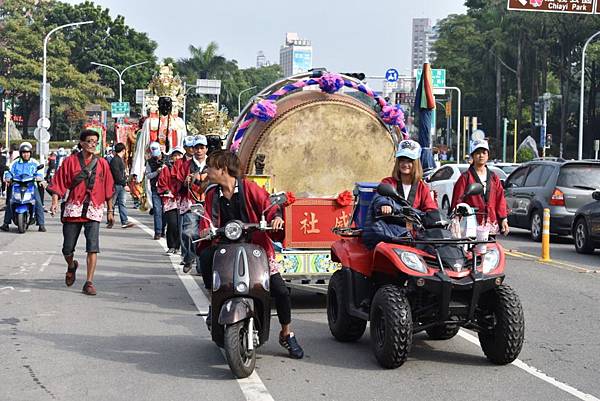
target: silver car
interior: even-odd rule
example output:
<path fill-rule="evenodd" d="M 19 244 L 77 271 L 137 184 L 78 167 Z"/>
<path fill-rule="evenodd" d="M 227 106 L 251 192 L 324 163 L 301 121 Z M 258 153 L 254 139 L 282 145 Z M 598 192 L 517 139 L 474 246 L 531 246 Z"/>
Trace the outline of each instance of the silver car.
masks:
<path fill-rule="evenodd" d="M 577 209 L 593 200 L 592 194 L 595 190 L 600 188 L 600 162 L 594 161 L 570 161 L 538 160 L 524 164 L 514 171 L 507 179 L 505 183 L 505 195 L 509 211 L 508 216 L 509 226 L 530 229 L 532 240 L 541 241 L 542 233 L 542 218 L 544 208 L 550 208 L 550 233 L 570 236 L 573 219 Z"/>

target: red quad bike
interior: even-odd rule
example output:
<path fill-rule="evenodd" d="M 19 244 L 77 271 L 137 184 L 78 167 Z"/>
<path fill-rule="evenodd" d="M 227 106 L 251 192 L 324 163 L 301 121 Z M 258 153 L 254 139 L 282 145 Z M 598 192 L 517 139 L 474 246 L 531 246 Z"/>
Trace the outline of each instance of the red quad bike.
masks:
<path fill-rule="evenodd" d="M 425 330 L 433 340 L 445 340 L 454 337 L 461 327 L 476 331 L 484 354 L 492 363 L 501 365 L 510 363 L 516 359 L 522 348 L 524 337 L 524 316 L 519 297 L 513 289 L 504 283 L 505 256 L 503 247 L 494 240 L 478 241 L 472 238 L 454 238 L 443 221 L 424 224 L 425 217 L 423 213 L 411 207 L 392 186 L 381 183 L 377 189 L 379 194 L 393 199 L 402 205 L 402 216 L 391 216 L 406 225 L 412 235 L 380 243 L 371 251 L 362 244 L 359 230 L 344 229 L 337 232 L 343 237 L 331 246 L 331 260 L 341 263 L 343 267 L 334 273 L 329 282 L 327 301 L 327 314 L 330 331 L 337 340 L 344 342 L 356 341 L 361 338 L 369 320 L 372 346 L 377 361 L 385 368 L 397 368 L 405 362 L 411 349 L 414 334 Z M 483 186 L 477 183 L 467 188 L 465 195 L 482 194 Z M 477 254 L 475 246 L 484 244 L 487 248 L 484 254 Z"/>

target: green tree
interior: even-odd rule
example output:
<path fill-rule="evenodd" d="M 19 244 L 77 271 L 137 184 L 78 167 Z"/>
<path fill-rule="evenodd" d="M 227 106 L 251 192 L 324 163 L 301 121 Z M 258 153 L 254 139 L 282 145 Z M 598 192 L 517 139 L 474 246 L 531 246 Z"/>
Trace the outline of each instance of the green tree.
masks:
<path fill-rule="evenodd" d="M 0 50 L 0 86 L 4 87 L 6 96 L 16 100 L 17 112 L 24 117 L 24 132 L 27 133 L 29 116 L 39 107 L 39 94 L 42 77 L 42 50 L 44 37 L 54 26 L 47 24 L 45 18 L 52 6 L 53 2 L 41 2 L 37 4 L 23 0 L 6 0 L 0 11 L 0 18 L 3 22 L 0 28 L 1 45 Z M 49 43 L 48 50 L 47 79 L 52 86 L 51 97 L 52 119 L 54 124 L 61 119 L 65 119 L 72 124 L 81 124 L 85 105 L 93 102 L 106 105 L 104 98 L 110 92 L 99 83 L 98 74 L 80 72 L 70 61 L 71 48 L 60 32 L 57 32 Z M 56 129 L 50 130 L 56 135 Z"/>
<path fill-rule="evenodd" d="M 150 40 L 146 33 L 138 32 L 126 25 L 124 17 L 119 15 L 113 19 L 109 14 L 109 10 L 91 2 L 87 1 L 80 4 L 72 5 L 65 3 L 56 3 L 49 11 L 47 15 L 48 23 L 58 25 L 74 21 L 82 21 L 91 20 L 95 23 L 66 31 L 64 34 L 71 47 L 70 61 L 80 71 L 84 72 L 97 71 L 101 78 L 101 84 L 113 90 L 112 101 L 118 101 L 118 75 L 113 71 L 103 67 L 98 67 L 91 64 L 93 62 L 109 65 L 121 71 L 130 65 L 140 62 L 148 62 L 147 64 L 127 70 L 123 76 L 123 100 L 135 105 L 135 89 L 145 89 L 157 68 L 155 52 L 157 46 L 156 42 Z"/>
<path fill-rule="evenodd" d="M 434 66 L 448 69 L 448 85 L 459 86 L 463 92 L 463 115 L 477 116 L 487 134 L 495 139 L 495 146 L 499 145 L 499 123 L 502 117 L 518 120 L 521 138 L 530 135 L 537 139 L 538 133 L 531 120 L 533 105 L 544 92 L 562 95 L 562 99 L 555 102 L 548 115 L 548 132 L 553 133 L 554 141 L 563 145 L 566 153 L 574 156 L 577 142 L 573 136 L 577 130 L 578 92 L 581 51 L 584 41 L 593 33 L 600 29 L 600 21 L 594 16 L 506 11 L 506 0 L 466 0 L 467 15 L 452 15 L 439 23 L 439 38 L 435 45 L 437 55 Z M 600 53 L 590 50 L 586 71 L 590 82 L 588 96 L 589 101 L 586 111 L 588 132 L 600 131 L 596 100 L 597 90 L 600 86 Z M 586 144 L 590 144 L 594 136 L 586 134 Z"/>

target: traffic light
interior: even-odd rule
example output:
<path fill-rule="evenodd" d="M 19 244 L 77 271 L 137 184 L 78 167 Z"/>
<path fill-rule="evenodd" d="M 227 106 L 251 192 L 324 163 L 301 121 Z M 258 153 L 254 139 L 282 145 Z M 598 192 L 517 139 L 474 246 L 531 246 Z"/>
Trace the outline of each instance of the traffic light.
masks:
<path fill-rule="evenodd" d="M 542 106 L 541 102 L 535 102 L 534 105 L 534 125 L 537 126 L 541 126 L 542 124 Z"/>
<path fill-rule="evenodd" d="M 365 75 L 364 73 L 341 73 L 344 75 L 355 78 L 361 81 L 364 81 L 366 76 Z"/>
<path fill-rule="evenodd" d="M 548 133 L 546 135 L 545 147 L 548 148 L 550 148 L 552 144 L 552 134 Z"/>

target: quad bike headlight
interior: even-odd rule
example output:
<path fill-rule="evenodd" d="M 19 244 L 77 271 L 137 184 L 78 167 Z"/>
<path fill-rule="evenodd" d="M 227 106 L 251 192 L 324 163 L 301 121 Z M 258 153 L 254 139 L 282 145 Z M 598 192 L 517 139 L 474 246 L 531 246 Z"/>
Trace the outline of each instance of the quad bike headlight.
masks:
<path fill-rule="evenodd" d="M 394 250 L 399 256 L 401 260 L 406 266 L 412 270 L 422 273 L 427 273 L 427 266 L 425 261 L 418 255 L 414 253 L 400 250 Z"/>
<path fill-rule="evenodd" d="M 224 229 L 224 232 L 227 239 L 233 241 L 237 241 L 241 236 L 243 231 L 243 227 L 242 226 L 239 222 L 235 221 L 230 221 L 232 222 L 227 223 Z"/>
<path fill-rule="evenodd" d="M 486 274 L 493 270 L 498 266 L 500 259 L 500 254 L 497 248 L 491 248 L 493 249 L 488 249 L 486 253 L 483 257 L 482 266 L 482 270 L 484 274 Z"/>

